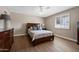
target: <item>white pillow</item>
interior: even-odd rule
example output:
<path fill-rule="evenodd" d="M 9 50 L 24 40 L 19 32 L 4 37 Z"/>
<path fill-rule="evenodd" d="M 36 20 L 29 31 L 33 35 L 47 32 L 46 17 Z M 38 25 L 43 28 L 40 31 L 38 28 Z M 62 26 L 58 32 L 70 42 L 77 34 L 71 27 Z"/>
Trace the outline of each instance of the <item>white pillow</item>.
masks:
<path fill-rule="evenodd" d="M 42 26 L 40 25 L 38 25 L 38 30 L 42 30 Z"/>
<path fill-rule="evenodd" d="M 33 30 L 33 27 L 31 27 L 27 30 Z"/>

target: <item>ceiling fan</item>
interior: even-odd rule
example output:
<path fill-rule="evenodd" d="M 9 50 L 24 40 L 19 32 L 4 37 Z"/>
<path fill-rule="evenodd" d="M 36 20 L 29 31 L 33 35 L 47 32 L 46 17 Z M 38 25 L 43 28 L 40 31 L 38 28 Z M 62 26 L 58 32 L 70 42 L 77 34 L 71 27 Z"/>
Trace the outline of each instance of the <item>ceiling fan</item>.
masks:
<path fill-rule="evenodd" d="M 50 6 L 39 6 L 41 12 L 42 11 L 44 10 L 42 9 L 48 10 L 46 9 L 50 9 Z"/>
<path fill-rule="evenodd" d="M 50 8 L 50 6 L 39 6 L 40 12 L 41 15 L 44 11 L 45 10 L 51 9 Z"/>

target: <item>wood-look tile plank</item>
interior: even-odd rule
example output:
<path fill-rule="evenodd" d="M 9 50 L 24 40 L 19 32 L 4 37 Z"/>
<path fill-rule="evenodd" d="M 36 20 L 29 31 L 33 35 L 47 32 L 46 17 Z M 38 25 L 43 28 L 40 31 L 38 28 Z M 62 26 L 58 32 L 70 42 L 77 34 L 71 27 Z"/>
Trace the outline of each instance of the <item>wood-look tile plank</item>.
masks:
<path fill-rule="evenodd" d="M 78 45 L 74 42 L 64 39 L 56 37 L 55 36 L 54 41 L 50 41 L 39 44 L 35 46 L 32 46 L 30 42 L 29 43 L 29 38 L 25 36 L 18 36 L 20 37 L 15 37 L 14 39 L 14 43 L 11 50 L 13 52 L 78 52 L 79 50 L 79 45 Z"/>

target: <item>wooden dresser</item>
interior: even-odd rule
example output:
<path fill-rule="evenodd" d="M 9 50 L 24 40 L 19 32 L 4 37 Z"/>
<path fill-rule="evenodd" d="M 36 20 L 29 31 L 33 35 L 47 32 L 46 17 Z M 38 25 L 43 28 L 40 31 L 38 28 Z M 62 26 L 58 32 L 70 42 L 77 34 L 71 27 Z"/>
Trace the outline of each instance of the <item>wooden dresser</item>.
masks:
<path fill-rule="evenodd" d="M 13 29 L 8 29 L 6 30 L 0 30 L 0 51 L 10 51 L 11 48 L 14 41 L 13 37 L 14 39 L 13 34 Z"/>

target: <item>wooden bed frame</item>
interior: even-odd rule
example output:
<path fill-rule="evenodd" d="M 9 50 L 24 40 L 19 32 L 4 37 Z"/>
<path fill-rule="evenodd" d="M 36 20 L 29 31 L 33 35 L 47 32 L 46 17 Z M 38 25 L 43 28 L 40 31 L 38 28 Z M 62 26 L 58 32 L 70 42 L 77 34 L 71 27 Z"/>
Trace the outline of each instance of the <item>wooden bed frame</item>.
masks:
<path fill-rule="evenodd" d="M 41 23 L 27 23 L 26 26 L 26 33 L 29 37 L 32 44 L 34 46 L 41 43 L 48 41 L 53 41 L 54 39 L 54 35 L 41 38 L 37 39 L 33 41 L 32 40 L 32 39 L 28 33 L 28 29 L 33 26 L 39 25 Z"/>

